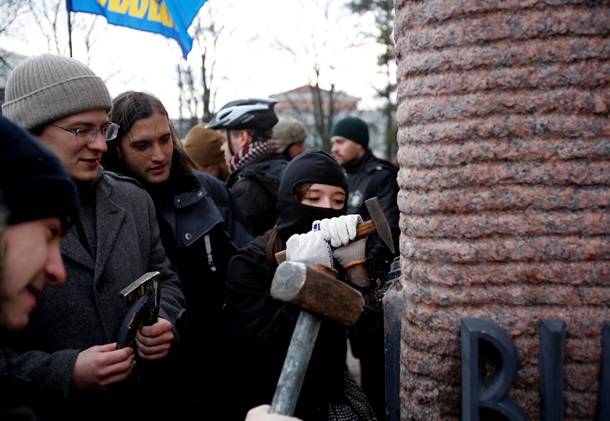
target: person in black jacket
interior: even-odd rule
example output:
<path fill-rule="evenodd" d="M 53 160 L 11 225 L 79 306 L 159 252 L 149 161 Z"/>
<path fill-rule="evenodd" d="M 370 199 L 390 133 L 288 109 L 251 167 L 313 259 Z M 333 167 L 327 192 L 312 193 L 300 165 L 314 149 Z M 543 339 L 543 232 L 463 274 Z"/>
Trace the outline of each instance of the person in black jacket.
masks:
<path fill-rule="evenodd" d="M 58 286 L 65 282 L 66 274 L 60 251 L 60 244 L 77 215 L 79 202 L 76 186 L 55 154 L 26 131 L 4 117 L 0 115 L 0 397 L 0 419 L 27 420 L 35 421 L 37 417 L 32 408 L 27 405 L 27 398 L 34 392 L 23 378 L 11 372 L 18 355 L 10 349 L 9 333 L 19 331 L 27 326 L 31 313 L 35 307 L 38 294 L 45 288 Z"/>
<path fill-rule="evenodd" d="M 271 402 L 300 310 L 297 306 L 273 299 L 270 292 L 273 277 L 278 266 L 274 253 L 286 249 L 286 261 L 304 263 L 309 266 L 323 264 L 338 270 L 338 282 L 345 282 L 366 296 L 373 295 L 377 288 L 370 280 L 365 252 L 366 239 L 354 240 L 359 215 L 345 216 L 347 187 L 343 170 L 328 153 L 318 150 L 309 150 L 295 157 L 286 167 L 280 184 L 277 208 L 280 216 L 275 227 L 238 250 L 231 258 L 229 265 L 226 294 L 231 326 L 239 347 L 239 356 L 236 360 L 241 376 L 235 384 L 234 407 L 238 413 L 232 419 L 242 419 L 248 408 Z M 350 420 L 375 420 L 373 411 L 363 392 L 348 372 L 346 364 L 347 329 L 329 319 L 322 321 L 293 416 L 309 421 Z M 320 226 L 319 230 L 311 230 L 314 223 Z M 334 233 L 346 233 L 343 237 Z"/>
<path fill-rule="evenodd" d="M 400 231 L 398 223 L 399 215 L 397 196 L 399 189 L 397 182 L 398 168 L 389 162 L 375 157 L 368 147 L 369 139 L 369 131 L 366 122 L 356 116 L 347 116 L 334 124 L 331 130 L 332 153 L 339 164 L 345 169 L 350 193 L 347 202 L 347 214 L 360 214 L 364 220 L 371 219 L 364 201 L 373 197 L 378 197 L 391 230 L 394 243 L 394 254 L 377 234 L 372 235 L 367 244 L 367 250 L 372 260 L 378 282 L 384 286 L 392 261 L 397 255 Z M 362 388 L 369 398 L 379 419 L 385 419 L 385 377 L 383 313 L 377 319 L 373 319 L 371 323 L 357 323 L 350 331 L 350 341 L 353 355 L 360 360 Z"/>
<path fill-rule="evenodd" d="M 248 226 L 226 185 L 216 177 L 196 170 L 183 148 L 165 107 L 158 98 L 147 92 L 126 91 L 114 98 L 110 116 L 120 127 L 117 137 L 111 141 L 102 161 L 106 169 L 132 177 L 139 181 L 153 199 L 162 242 L 173 268 L 179 276 L 186 301 L 186 332 L 183 336 L 183 347 L 187 357 L 178 372 L 190 419 L 204 419 L 211 405 L 223 407 L 232 403 L 230 371 L 233 361 L 231 354 L 231 337 L 225 310 L 224 288 L 228 261 L 233 252 L 252 239 Z M 200 347 L 205 343 L 205 353 Z"/>
<path fill-rule="evenodd" d="M 286 160 L 278 153 L 275 143 L 269 142 L 273 128 L 278 121 L 276 114 L 273 108 L 277 101 L 273 99 L 238 99 L 225 104 L 206 126 L 206 128 L 219 130 L 225 140 L 222 146 L 230 173 L 227 183 L 239 207 L 249 223 L 254 235 L 261 235 L 275 224 L 277 217 L 276 209 L 277 193 L 282 173 L 287 164 Z"/>

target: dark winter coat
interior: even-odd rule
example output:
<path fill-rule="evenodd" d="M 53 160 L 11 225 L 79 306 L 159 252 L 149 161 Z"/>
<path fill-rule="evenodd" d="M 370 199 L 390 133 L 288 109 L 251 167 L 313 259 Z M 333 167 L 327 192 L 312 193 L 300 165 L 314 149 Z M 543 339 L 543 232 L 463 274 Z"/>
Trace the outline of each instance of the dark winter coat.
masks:
<path fill-rule="evenodd" d="M 182 345 L 186 351 L 187 358 L 181 372 L 184 376 L 185 393 L 191 393 L 207 405 L 204 413 L 209 413 L 209 405 L 221 405 L 223 399 L 230 400 L 232 396 L 227 388 L 230 381 L 228 372 L 234 363 L 231 353 L 231 335 L 226 316 L 224 294 L 227 267 L 229 258 L 233 252 L 253 238 L 247 228 L 247 224 L 226 185 L 216 178 L 195 170 L 194 177 L 188 179 L 189 185 L 187 190 L 172 196 L 171 201 L 161 204 L 157 213 L 165 249 L 180 279 L 187 303 L 186 333 Z"/>
<path fill-rule="evenodd" d="M 274 226 L 277 219 L 276 203 L 278 191 L 282 173 L 288 163 L 280 154 L 272 153 L 256 159 L 230 175 L 227 183 L 238 206 L 248 221 L 255 236 L 260 235 Z"/>
<path fill-rule="evenodd" d="M 397 197 L 399 190 L 397 179 L 398 168 L 389 162 L 375 157 L 368 148 L 362 157 L 344 166 L 349 190 L 347 205 L 347 214 L 360 214 L 364 220 L 369 220 L 370 216 L 365 204 L 366 199 L 378 196 L 385 215 L 391 229 L 395 250 L 393 255 L 378 234 L 371 235 L 367 243 L 367 253 L 381 271 L 387 275 L 391 263 L 394 257 L 398 255 L 398 248 L 400 231 L 399 226 L 399 211 L 397 203 Z"/>
<path fill-rule="evenodd" d="M 10 349 L 4 340 L 3 333 L 0 333 L 0 397 L 0 420 L 38 421 L 34 411 L 30 406 L 30 400 L 35 390 L 24 381 L 16 376 L 14 372 L 13 364 L 17 361 L 18 355 Z"/>
<path fill-rule="evenodd" d="M 101 172 L 93 189 L 96 205 L 94 216 L 81 205 L 81 215 L 86 219 L 95 218 L 95 239 L 90 247 L 95 256 L 91 256 L 79 238 L 76 225 L 71 228 L 62 242 L 61 251 L 67 274 L 65 283 L 61 286 L 43 288 L 27 328 L 10 339 L 19 355 L 12 368 L 13 374 L 35 386 L 42 398 L 33 404 L 41 419 L 86 420 L 105 419 L 168 419 L 172 411 L 171 384 L 165 379 L 155 376 L 149 377 L 147 373 L 164 373 L 166 361 L 145 364 L 143 378 L 133 376 L 124 382 L 113 385 L 105 392 L 79 393 L 70 388 L 70 383 L 74 364 L 79 352 L 91 347 L 115 342 L 120 325 L 129 308 L 128 304 L 119 292 L 146 272 L 159 271 L 161 276 L 159 317 L 166 319 L 175 326 L 185 310 L 185 302 L 178 278 L 171 269 L 160 239 L 154 206 L 150 197 L 134 180 L 108 172 Z M 155 408 L 150 406 L 151 395 L 164 398 L 155 400 Z M 175 342 L 179 343 L 179 332 L 174 328 Z"/>
<path fill-rule="evenodd" d="M 291 338 L 300 310 L 296 307 L 274 299 L 270 294 L 270 288 L 277 265 L 268 263 L 265 253 L 269 233 L 256 239 L 236 252 L 230 260 L 230 269 L 227 280 L 227 299 L 231 316 L 232 327 L 242 353 L 236 361 L 239 365 L 241 376 L 235 384 L 236 388 L 234 394 L 236 409 L 241 412 L 229 419 L 243 420 L 247 409 L 260 404 L 271 402 Z M 298 400 L 294 415 L 304 420 L 313 421 L 320 420 L 320 413 L 325 411 L 329 400 L 340 399 L 343 394 L 343 375 L 346 369 L 346 329 L 331 320 L 323 320 Z"/>

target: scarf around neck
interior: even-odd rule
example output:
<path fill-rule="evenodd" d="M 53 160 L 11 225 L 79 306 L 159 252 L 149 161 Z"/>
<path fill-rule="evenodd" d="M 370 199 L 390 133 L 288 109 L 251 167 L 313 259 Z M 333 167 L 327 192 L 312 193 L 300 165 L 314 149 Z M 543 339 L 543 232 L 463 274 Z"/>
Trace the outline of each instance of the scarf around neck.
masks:
<path fill-rule="evenodd" d="M 236 153 L 232 157 L 229 164 L 229 173 L 231 174 L 244 167 L 249 163 L 257 158 L 276 152 L 276 147 L 273 143 L 256 141 L 258 142 L 252 142 L 246 145 Z"/>

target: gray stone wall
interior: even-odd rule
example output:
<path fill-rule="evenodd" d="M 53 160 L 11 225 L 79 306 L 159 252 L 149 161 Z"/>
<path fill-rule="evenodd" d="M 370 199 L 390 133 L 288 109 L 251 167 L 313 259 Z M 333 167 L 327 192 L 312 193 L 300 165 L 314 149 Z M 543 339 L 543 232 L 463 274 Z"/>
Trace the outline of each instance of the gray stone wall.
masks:
<path fill-rule="evenodd" d="M 401 418 L 405 420 L 461 420 L 460 321 L 462 317 L 478 317 L 496 322 L 509 333 L 521 356 L 517 378 L 509 395 L 534 419 L 539 419 L 539 320 L 545 318 L 559 318 L 566 322 L 563 370 L 564 378 L 564 420 L 594 419 L 603 323 L 610 318 L 610 1 L 559 0 L 549 1 L 521 0 L 396 0 L 395 34 L 397 50 L 399 174 L 401 222 L 401 285 L 405 308 L 402 317 L 401 370 Z"/>

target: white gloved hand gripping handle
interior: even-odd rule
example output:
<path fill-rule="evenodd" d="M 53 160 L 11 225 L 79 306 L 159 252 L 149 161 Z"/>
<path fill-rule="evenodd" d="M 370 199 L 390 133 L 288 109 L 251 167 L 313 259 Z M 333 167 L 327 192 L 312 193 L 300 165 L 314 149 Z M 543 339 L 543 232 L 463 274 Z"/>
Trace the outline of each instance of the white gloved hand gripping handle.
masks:
<path fill-rule="evenodd" d="M 312 267 L 317 264 L 324 265 L 328 267 L 333 267 L 332 260 L 333 253 L 329 245 L 324 238 L 320 231 L 311 231 L 304 234 L 295 234 L 290 237 L 286 244 L 286 260 L 292 262 L 301 262 L 308 266 Z"/>
<path fill-rule="evenodd" d="M 358 240 L 353 241 L 344 246 L 339 247 L 334 250 L 334 256 L 337 260 L 344 268 L 348 268 L 366 262 L 366 244 L 367 238 L 363 238 Z"/>
<path fill-rule="evenodd" d="M 366 262 L 366 237 L 354 241 L 357 233 L 358 224 L 362 222 L 362 218 L 356 213 L 351 215 L 343 215 L 339 217 L 314 221 L 313 225 L 314 229 L 319 229 L 322 233 L 325 240 L 330 242 L 331 246 L 335 247 L 334 256 L 341 265 L 345 268 Z"/>
<path fill-rule="evenodd" d="M 338 217 L 319 220 L 314 221 L 313 226 L 312 224 L 314 230 L 319 229 L 322 233 L 325 240 L 329 242 L 332 247 L 339 247 L 347 245 L 352 240 L 356 237 L 358 223 L 362 222 L 362 218 L 357 214 L 353 214 L 351 215 L 343 215 Z"/>

